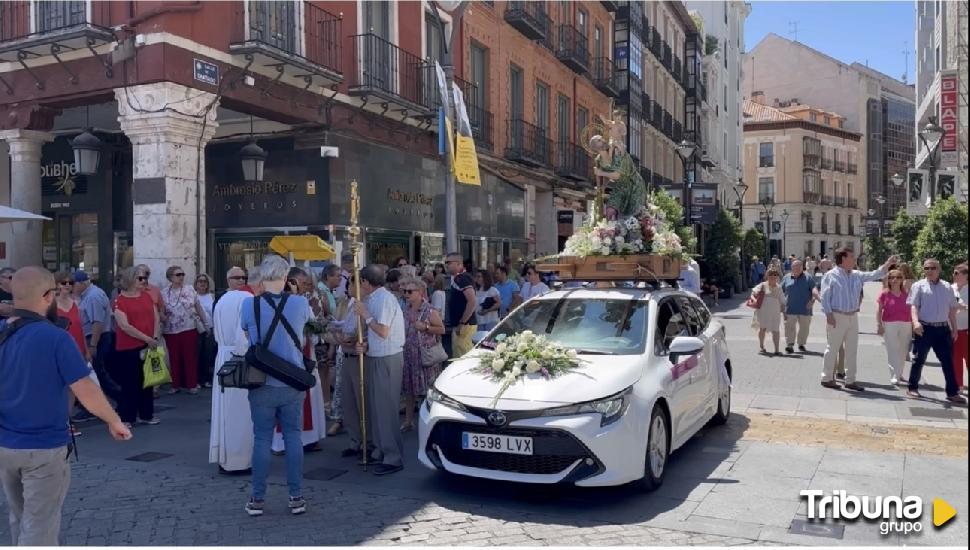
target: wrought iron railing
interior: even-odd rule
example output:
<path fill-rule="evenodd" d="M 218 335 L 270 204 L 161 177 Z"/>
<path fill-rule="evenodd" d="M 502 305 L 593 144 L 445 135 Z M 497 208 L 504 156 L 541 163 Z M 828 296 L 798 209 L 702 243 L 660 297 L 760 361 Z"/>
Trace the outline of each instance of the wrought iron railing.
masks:
<path fill-rule="evenodd" d="M 803 202 L 809 204 L 819 204 L 821 201 L 821 195 L 815 192 L 803 190 Z"/>
<path fill-rule="evenodd" d="M 543 2 L 535 1 L 515 1 L 511 0 L 506 3 L 504 18 L 508 23 L 531 39 L 537 39 L 551 34 L 551 20 L 547 13 Z"/>
<path fill-rule="evenodd" d="M 846 204 L 846 199 L 845 197 L 841 197 L 835 196 L 833 202 L 834 206 L 845 206 Z"/>
<path fill-rule="evenodd" d="M 467 105 L 468 113 L 472 128 L 473 136 L 476 144 L 487 150 L 491 151 L 494 147 L 493 128 L 493 114 L 483 108 L 473 105 Z"/>
<path fill-rule="evenodd" d="M 674 79 L 681 84 L 683 80 L 682 75 L 682 63 L 679 57 L 674 56 L 673 61 L 672 72 Z"/>
<path fill-rule="evenodd" d="M 662 106 L 654 100 L 653 105 L 653 111 L 651 120 L 651 124 L 659 131 L 662 131 L 663 125 L 663 116 L 664 110 Z"/>
<path fill-rule="evenodd" d="M 833 201 L 833 196 L 831 195 L 823 194 L 821 197 L 821 204 L 824 205 L 832 205 Z"/>
<path fill-rule="evenodd" d="M 847 202 L 847 206 L 850 208 L 857 208 L 858 206 L 858 199 L 854 198 L 848 198 Z"/>
<path fill-rule="evenodd" d="M 558 33 L 558 46 L 556 50 L 557 57 L 562 61 L 578 72 L 584 73 L 589 70 L 590 64 L 590 55 L 588 43 L 588 38 L 573 26 L 564 24 L 559 26 Z"/>
<path fill-rule="evenodd" d="M 593 77 L 594 85 L 610 95 L 617 95 L 619 90 L 617 74 L 612 59 L 605 57 L 597 57 L 593 63 Z"/>
<path fill-rule="evenodd" d="M 556 163 L 556 171 L 558 175 L 584 181 L 592 181 L 593 174 L 591 157 L 582 147 L 570 142 L 560 142 L 557 144 Z"/>
<path fill-rule="evenodd" d="M 665 42 L 663 44 L 663 56 L 662 62 L 669 72 L 672 68 L 672 50 L 669 44 Z"/>
<path fill-rule="evenodd" d="M 303 1 L 303 37 L 299 34 L 301 25 L 298 20 L 300 12 L 297 2 L 250 1 L 236 3 L 233 9 L 230 36 L 230 45 L 256 44 L 275 49 L 290 55 L 301 57 L 314 64 L 337 73 L 342 73 L 342 54 L 341 41 L 343 37 L 342 18 L 308 1 Z"/>
<path fill-rule="evenodd" d="M 506 157 L 511 159 L 529 162 L 550 167 L 552 158 L 552 143 L 544 129 L 520 119 L 509 119 L 507 131 Z"/>
<path fill-rule="evenodd" d="M 0 2 L 0 42 L 12 41 L 35 36 L 39 36 L 82 26 L 98 27 L 106 30 L 111 27 L 110 14 L 111 2 L 101 1 L 90 3 L 90 15 L 88 11 L 89 3 L 83 0 L 31 2 L 27 0 L 5 1 Z M 34 23 L 32 32 L 31 27 L 32 18 Z"/>
<path fill-rule="evenodd" d="M 356 66 L 350 81 L 350 90 L 370 90 L 392 95 L 419 106 L 432 108 L 430 102 L 438 94 L 431 94 L 430 97 L 424 95 L 424 77 L 426 64 L 417 56 L 397 46 L 374 33 L 350 36 L 353 47 L 353 56 Z"/>
<path fill-rule="evenodd" d="M 834 164 L 832 159 L 824 156 L 821 159 L 821 169 L 826 170 L 832 170 Z"/>
<path fill-rule="evenodd" d="M 857 174 L 858 170 L 858 168 L 857 164 L 853 163 L 849 163 L 848 166 L 848 173 L 851 174 Z"/>
<path fill-rule="evenodd" d="M 659 33 L 655 27 L 650 27 L 649 46 L 650 50 L 658 60 L 662 60 L 663 48 L 662 40 Z"/>
<path fill-rule="evenodd" d="M 672 139 L 673 129 L 673 119 L 672 114 L 664 110 L 663 117 L 663 131 L 666 136 Z"/>
<path fill-rule="evenodd" d="M 683 139 L 683 128 L 681 122 L 675 120 L 673 123 L 673 127 L 672 138 L 676 143 L 680 143 Z"/>

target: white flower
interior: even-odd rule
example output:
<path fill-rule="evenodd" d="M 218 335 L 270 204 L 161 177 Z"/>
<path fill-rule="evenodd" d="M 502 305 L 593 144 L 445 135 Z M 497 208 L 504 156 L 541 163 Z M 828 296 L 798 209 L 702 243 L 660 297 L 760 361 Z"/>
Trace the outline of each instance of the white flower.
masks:
<path fill-rule="evenodd" d="M 516 378 L 522 375 L 522 370 L 520 366 L 517 365 L 512 368 L 510 372 L 511 372 L 512 377 Z"/>
<path fill-rule="evenodd" d="M 507 344 L 503 342 L 503 343 L 498 344 L 495 349 L 495 353 L 497 354 L 501 354 L 505 352 L 508 348 L 508 344 Z"/>
<path fill-rule="evenodd" d="M 501 359 L 495 359 L 492 363 L 492 369 L 494 372 L 498 372 L 502 371 L 505 365 L 505 360 Z"/>
<path fill-rule="evenodd" d="M 625 240 L 623 236 L 617 236 L 615 239 L 615 240 L 618 245 L 626 243 L 625 242 Z"/>
<path fill-rule="evenodd" d="M 541 368 L 540 364 L 536 360 L 532 360 L 527 363 L 526 368 L 526 372 L 530 374 L 538 372 Z"/>
<path fill-rule="evenodd" d="M 566 353 L 567 357 L 571 359 L 576 359 L 578 356 L 578 352 L 574 349 L 570 349 L 566 351 Z"/>
<path fill-rule="evenodd" d="M 519 335 L 523 340 L 527 340 L 531 339 L 534 335 L 534 332 L 530 330 L 523 330 Z"/>
<path fill-rule="evenodd" d="M 605 245 L 601 248 L 600 253 L 603 255 L 610 255 L 611 250 L 609 246 Z"/>

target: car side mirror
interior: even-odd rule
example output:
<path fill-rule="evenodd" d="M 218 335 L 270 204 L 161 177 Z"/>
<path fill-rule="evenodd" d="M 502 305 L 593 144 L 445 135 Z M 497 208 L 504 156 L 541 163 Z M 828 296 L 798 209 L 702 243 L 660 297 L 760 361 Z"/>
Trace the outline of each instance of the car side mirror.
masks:
<path fill-rule="evenodd" d="M 671 363 L 678 363 L 681 356 L 689 356 L 694 355 L 702 351 L 704 347 L 703 341 L 697 337 L 687 336 L 677 336 L 671 343 L 668 350 Z"/>

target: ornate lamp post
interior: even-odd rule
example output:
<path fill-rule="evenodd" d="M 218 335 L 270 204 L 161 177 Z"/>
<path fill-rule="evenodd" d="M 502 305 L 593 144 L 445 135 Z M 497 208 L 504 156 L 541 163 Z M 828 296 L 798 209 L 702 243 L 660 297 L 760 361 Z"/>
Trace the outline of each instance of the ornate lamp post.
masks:
<path fill-rule="evenodd" d="M 762 215 L 766 220 L 765 231 L 766 235 L 765 252 L 765 260 L 768 261 L 771 256 L 770 252 L 771 232 L 771 225 L 773 214 L 774 200 L 769 197 L 765 197 L 760 203 L 763 210 Z"/>
<path fill-rule="evenodd" d="M 786 244 L 787 230 L 787 221 L 790 215 L 789 211 L 786 209 L 784 209 L 781 216 L 782 220 L 782 235 L 781 254 L 783 257 L 787 256 Z"/>
<path fill-rule="evenodd" d="M 691 178 L 688 177 L 688 164 L 695 152 L 697 148 L 696 144 L 687 140 L 683 140 L 677 147 L 677 153 L 681 158 L 683 166 L 684 186 L 684 209 L 685 223 L 689 228 L 693 228 L 693 222 L 691 216 L 691 191 L 692 185 Z"/>
<path fill-rule="evenodd" d="M 749 186 L 739 176 L 738 181 L 734 186 L 733 189 L 738 198 L 738 219 L 743 233 L 743 219 L 744 197 Z M 742 233 L 741 247 L 739 252 L 740 258 L 739 264 L 741 275 L 739 280 L 743 289 L 747 288 L 746 274 L 747 270 L 745 269 L 744 262 L 745 255 L 744 252 L 744 238 Z"/>
<path fill-rule="evenodd" d="M 939 146 L 945 130 L 937 124 L 937 119 L 935 115 L 931 115 L 927 123 L 918 133 L 920 139 L 928 152 L 929 172 L 929 190 L 930 204 L 935 203 L 937 182 L 936 179 L 937 165 L 936 157 Z"/>
<path fill-rule="evenodd" d="M 879 193 L 875 199 L 879 206 L 878 213 L 878 220 L 879 226 L 878 231 L 878 235 L 880 238 L 883 236 L 884 224 L 884 206 L 887 200 L 885 196 Z"/>

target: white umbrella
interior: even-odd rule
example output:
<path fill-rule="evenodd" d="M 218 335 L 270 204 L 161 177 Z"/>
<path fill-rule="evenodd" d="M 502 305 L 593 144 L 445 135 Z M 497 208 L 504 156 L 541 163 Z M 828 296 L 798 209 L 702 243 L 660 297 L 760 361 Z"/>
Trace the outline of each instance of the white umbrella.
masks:
<path fill-rule="evenodd" d="M 0 223 L 39 220 L 49 220 L 51 219 L 40 215 L 6 206 L 0 205 Z"/>

